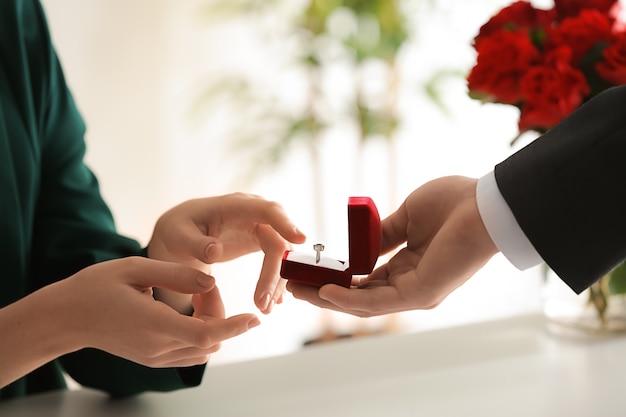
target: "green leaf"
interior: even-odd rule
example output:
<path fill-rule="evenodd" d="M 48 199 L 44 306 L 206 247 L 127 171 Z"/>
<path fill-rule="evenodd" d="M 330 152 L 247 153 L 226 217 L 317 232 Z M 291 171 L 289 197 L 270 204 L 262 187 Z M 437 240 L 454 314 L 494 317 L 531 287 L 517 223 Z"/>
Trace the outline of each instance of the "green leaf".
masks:
<path fill-rule="evenodd" d="M 622 263 L 617 267 L 610 272 L 609 275 L 608 286 L 610 294 L 626 294 L 626 263 Z"/>

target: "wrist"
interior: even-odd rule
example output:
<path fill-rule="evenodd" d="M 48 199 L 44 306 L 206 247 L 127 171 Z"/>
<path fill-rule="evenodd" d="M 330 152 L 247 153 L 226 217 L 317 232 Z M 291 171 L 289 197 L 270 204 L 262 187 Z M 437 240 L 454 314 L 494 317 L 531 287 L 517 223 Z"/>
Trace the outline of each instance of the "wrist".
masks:
<path fill-rule="evenodd" d="M 500 192 L 493 171 L 479 179 L 476 188 L 476 200 L 481 220 L 488 234 L 501 253 L 518 269 L 524 270 L 542 262 L 541 257 L 520 227 L 513 213 Z"/>
<path fill-rule="evenodd" d="M 77 341 L 80 340 L 72 335 L 66 322 L 65 313 L 67 306 L 61 305 L 60 300 L 55 300 L 56 284 L 52 284 L 37 291 L 5 307 L 0 310 L 0 368 L 4 371 L 0 372 L 0 387 L 4 386 L 58 357 L 81 348 Z"/>
<path fill-rule="evenodd" d="M 475 190 L 476 190 L 475 181 L 471 189 L 471 192 L 466 200 L 466 214 L 467 216 L 465 221 L 470 227 L 466 230 L 470 231 L 471 238 L 467 238 L 470 240 L 479 248 L 484 257 L 490 258 L 499 252 L 499 249 L 489 233 L 481 215 Z"/>

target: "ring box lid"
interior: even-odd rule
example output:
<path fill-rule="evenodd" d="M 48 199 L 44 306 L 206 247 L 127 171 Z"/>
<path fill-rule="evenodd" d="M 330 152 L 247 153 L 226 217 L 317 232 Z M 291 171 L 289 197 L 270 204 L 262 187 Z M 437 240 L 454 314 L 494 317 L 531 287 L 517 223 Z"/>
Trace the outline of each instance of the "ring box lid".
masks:
<path fill-rule="evenodd" d="M 380 217 L 376 206 L 372 199 L 368 197 L 350 197 L 348 203 L 349 265 L 348 272 L 353 275 L 360 275 L 369 274 L 373 269 L 377 261 L 380 252 L 382 241 L 382 230 Z"/>

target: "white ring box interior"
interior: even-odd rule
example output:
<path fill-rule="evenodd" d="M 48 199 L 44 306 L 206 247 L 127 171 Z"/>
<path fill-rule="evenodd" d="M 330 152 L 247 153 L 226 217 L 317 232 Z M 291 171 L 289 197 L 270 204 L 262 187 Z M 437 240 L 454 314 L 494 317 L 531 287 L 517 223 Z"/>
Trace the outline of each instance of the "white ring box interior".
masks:
<path fill-rule="evenodd" d="M 349 260 L 342 261 L 322 256 L 318 263 L 314 254 L 291 251 L 286 251 L 283 256 L 280 274 L 284 279 L 299 283 L 318 287 L 331 283 L 350 288 L 353 275 L 363 275 L 371 273 L 380 253 L 382 238 L 382 233 L 380 217 L 376 206 L 370 197 L 350 197 L 348 203 L 348 226 Z"/>

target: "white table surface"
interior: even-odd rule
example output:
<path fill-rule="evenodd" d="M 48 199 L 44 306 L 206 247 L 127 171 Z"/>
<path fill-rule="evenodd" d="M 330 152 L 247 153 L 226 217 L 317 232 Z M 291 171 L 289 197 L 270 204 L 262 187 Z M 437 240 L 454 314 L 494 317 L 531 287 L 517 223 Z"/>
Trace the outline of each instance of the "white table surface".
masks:
<path fill-rule="evenodd" d="M 153 416 L 157 417 L 234 416 L 275 417 L 290 416 L 379 416 L 390 417 L 413 416 L 504 416 L 597 417 L 626 416 L 626 338 L 598 338 L 578 339 L 558 337 L 547 332 L 543 317 L 531 315 L 413 334 L 372 337 L 309 347 L 291 355 L 209 367 L 201 387 L 169 393 L 151 393 L 124 400 L 111 401 L 104 394 L 90 390 L 82 390 L 51 393 L 0 403 L 0 416 L 97 417 Z"/>

